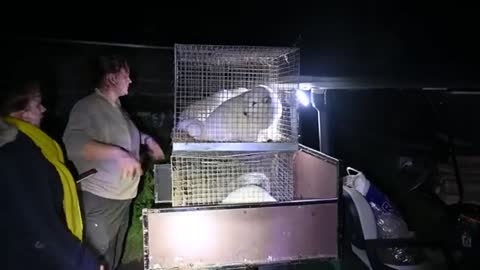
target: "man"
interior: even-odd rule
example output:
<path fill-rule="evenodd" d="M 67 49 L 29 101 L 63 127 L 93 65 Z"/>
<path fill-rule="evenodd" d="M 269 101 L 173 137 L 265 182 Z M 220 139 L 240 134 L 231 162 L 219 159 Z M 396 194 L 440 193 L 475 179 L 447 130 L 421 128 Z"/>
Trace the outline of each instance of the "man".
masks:
<path fill-rule="evenodd" d="M 159 160 L 164 158 L 164 153 L 158 144 L 150 137 L 140 132 L 122 108 L 119 98 L 128 94 L 129 86 L 131 82 L 128 63 L 125 59 L 119 56 L 105 56 L 99 58 L 97 87 L 93 93 L 77 102 L 72 109 L 63 138 L 68 156 L 80 173 L 95 168 L 98 172 L 87 180 L 81 182 L 80 188 L 82 191 L 81 198 L 85 219 L 85 233 L 87 243 L 108 263 L 109 269 L 116 269 L 120 262 L 124 240 L 126 235 L 129 221 L 131 200 L 136 196 L 140 177 L 142 173 L 141 165 L 139 161 L 139 149 L 141 144 L 145 144 L 150 151 L 153 158 Z"/>
<path fill-rule="evenodd" d="M 58 144 L 39 128 L 46 109 L 42 106 L 42 99 L 39 83 L 25 80 L 11 88 L 7 95 L 0 99 L 0 179 L 2 179 L 2 198 L 7 202 L 2 204 L 2 212 L 5 216 L 1 221 L 6 227 L 5 233 L 7 253 L 6 260 L 2 262 L 2 269 L 14 269 L 93 270 L 102 269 L 94 255 L 82 246 L 83 227 L 75 182 L 72 175 L 65 165 L 62 150 Z"/>

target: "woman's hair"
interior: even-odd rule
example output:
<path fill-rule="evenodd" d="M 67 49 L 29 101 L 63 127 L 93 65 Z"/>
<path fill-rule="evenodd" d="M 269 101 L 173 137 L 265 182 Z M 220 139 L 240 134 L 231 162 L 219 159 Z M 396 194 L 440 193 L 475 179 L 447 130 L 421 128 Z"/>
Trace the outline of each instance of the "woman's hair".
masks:
<path fill-rule="evenodd" d="M 34 79 L 29 80 L 24 80 L 19 82 L 15 82 L 8 86 L 5 92 L 1 95 L 0 104 L 0 116 L 6 116 L 14 112 L 21 111 L 27 108 L 29 103 L 33 97 L 41 93 L 40 90 L 40 82 Z"/>
<path fill-rule="evenodd" d="M 106 75 L 119 72 L 123 69 L 129 70 L 128 61 L 123 56 L 117 55 L 106 55 L 98 57 L 95 68 L 96 74 L 95 82 L 97 86 L 100 86 L 104 79 Z"/>

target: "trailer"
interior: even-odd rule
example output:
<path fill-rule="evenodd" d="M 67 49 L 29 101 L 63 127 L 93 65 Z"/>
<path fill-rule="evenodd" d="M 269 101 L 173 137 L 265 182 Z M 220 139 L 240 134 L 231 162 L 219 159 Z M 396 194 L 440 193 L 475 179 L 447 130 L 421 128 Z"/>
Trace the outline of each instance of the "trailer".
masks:
<path fill-rule="evenodd" d="M 313 260 L 331 261 L 340 258 L 341 218 L 341 161 L 298 143 L 298 98 L 299 52 L 297 48 L 285 48 L 176 44 L 175 49 L 175 109 L 176 121 L 173 132 L 173 152 L 170 164 L 155 166 L 155 197 L 157 203 L 171 203 L 171 207 L 143 209 L 144 240 L 144 269 L 189 269 L 248 268 L 269 265 L 290 264 Z"/>

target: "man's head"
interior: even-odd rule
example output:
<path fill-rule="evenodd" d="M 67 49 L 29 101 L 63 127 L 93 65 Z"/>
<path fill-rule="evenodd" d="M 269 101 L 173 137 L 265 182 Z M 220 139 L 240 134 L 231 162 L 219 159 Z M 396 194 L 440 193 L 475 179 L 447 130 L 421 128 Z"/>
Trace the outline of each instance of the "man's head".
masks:
<path fill-rule="evenodd" d="M 97 87 L 103 90 L 113 92 L 117 97 L 123 96 L 128 94 L 129 84 L 132 82 L 130 78 L 130 69 L 126 59 L 120 56 L 116 55 L 110 55 L 108 56 L 102 56 L 98 58 L 97 65 L 97 70 L 98 74 Z"/>
<path fill-rule="evenodd" d="M 39 81 L 31 80 L 16 83 L 8 89 L 6 95 L 2 99 L 0 103 L 0 116 L 11 116 L 25 121 L 37 126 L 40 126 L 43 115 L 46 110 L 42 103 L 42 98 Z"/>

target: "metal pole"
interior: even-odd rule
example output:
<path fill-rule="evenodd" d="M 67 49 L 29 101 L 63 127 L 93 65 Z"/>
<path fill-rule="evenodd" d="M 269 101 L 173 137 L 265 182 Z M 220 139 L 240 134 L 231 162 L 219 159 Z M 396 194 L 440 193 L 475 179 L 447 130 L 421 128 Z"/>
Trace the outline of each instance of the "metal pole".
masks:
<path fill-rule="evenodd" d="M 89 45 L 102 46 L 121 47 L 130 48 L 145 49 L 166 50 L 173 51 L 173 47 L 138 44 L 119 43 L 111 42 L 90 41 L 82 40 L 63 39 L 47 38 L 21 38 L 24 40 L 32 40 L 44 42 L 59 43 L 78 44 Z"/>
<path fill-rule="evenodd" d="M 322 129 L 323 120 L 322 119 L 322 106 L 324 102 L 324 95 L 326 91 L 325 89 L 313 88 L 311 90 L 311 101 L 313 106 L 317 111 L 318 130 L 319 150 L 320 152 L 324 152 L 326 149 L 326 144 L 325 146 L 326 141 L 323 140 L 324 134 L 325 133 Z"/>

